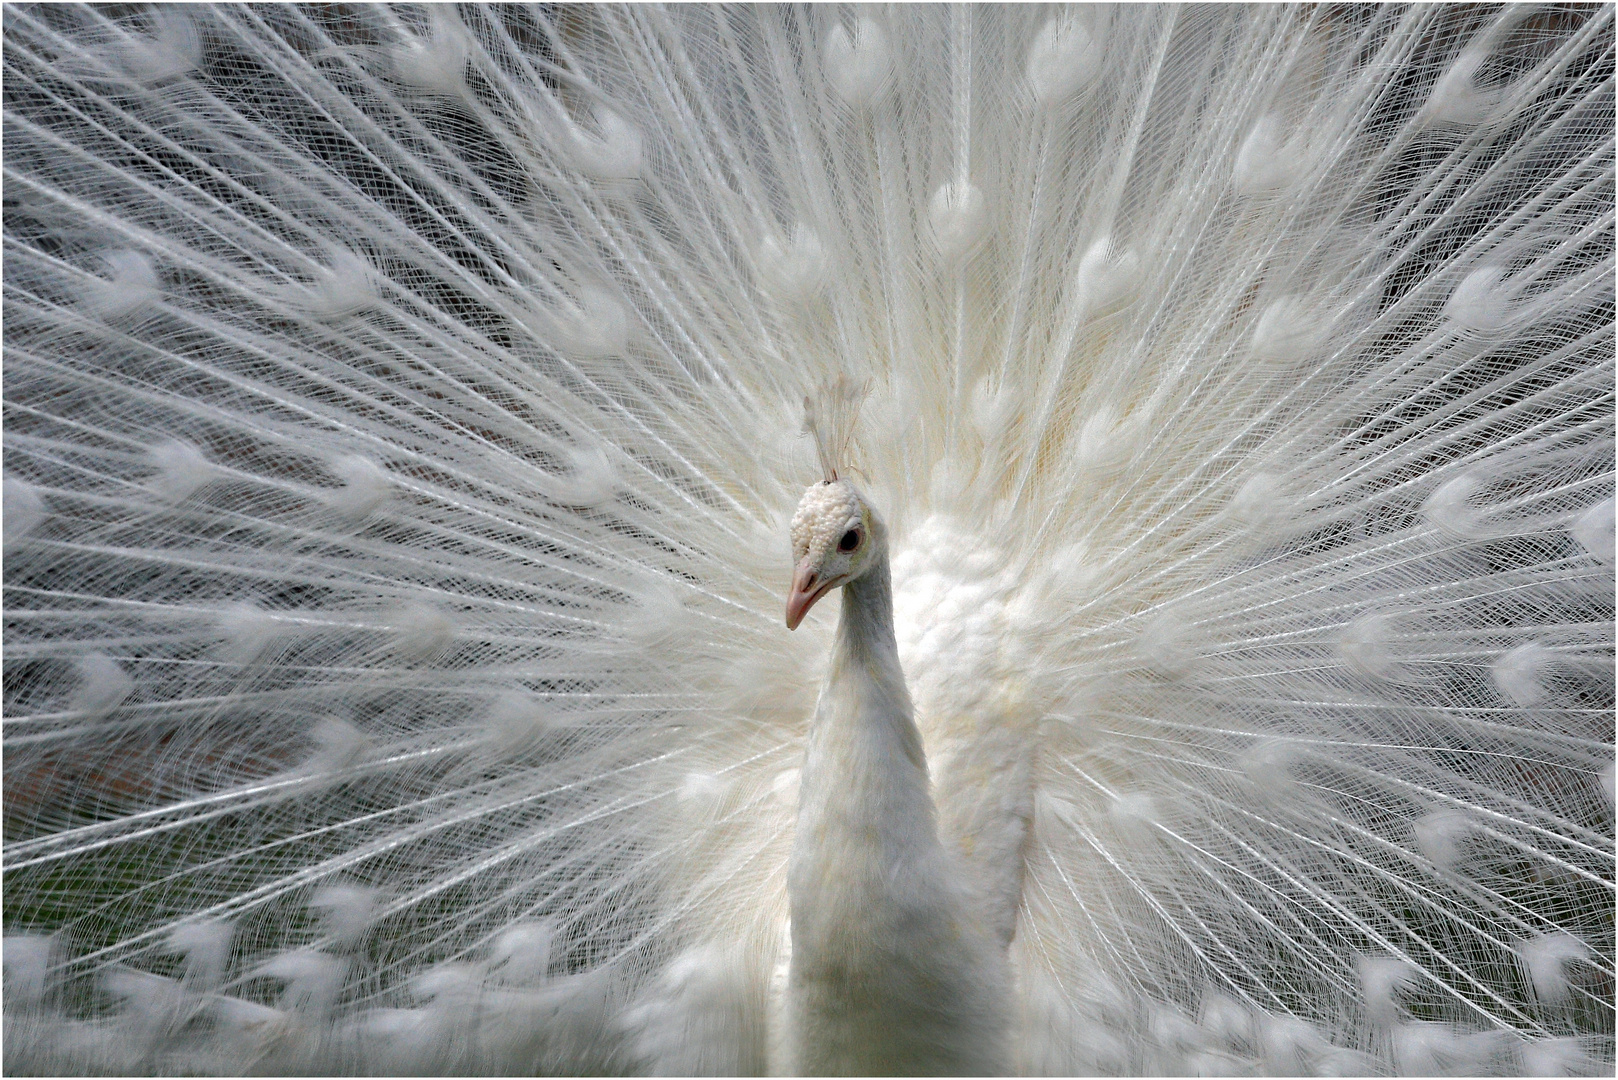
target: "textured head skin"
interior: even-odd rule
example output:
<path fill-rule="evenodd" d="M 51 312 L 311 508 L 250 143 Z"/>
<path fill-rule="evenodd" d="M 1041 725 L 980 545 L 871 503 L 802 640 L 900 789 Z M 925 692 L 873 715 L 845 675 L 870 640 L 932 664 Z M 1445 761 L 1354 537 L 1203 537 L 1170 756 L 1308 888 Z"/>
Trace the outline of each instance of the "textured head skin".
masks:
<path fill-rule="evenodd" d="M 846 481 L 833 479 L 808 488 L 792 519 L 791 532 L 795 569 L 786 609 L 786 626 L 795 630 L 812 606 L 826 593 L 863 575 L 875 558 L 880 522 L 859 493 Z"/>

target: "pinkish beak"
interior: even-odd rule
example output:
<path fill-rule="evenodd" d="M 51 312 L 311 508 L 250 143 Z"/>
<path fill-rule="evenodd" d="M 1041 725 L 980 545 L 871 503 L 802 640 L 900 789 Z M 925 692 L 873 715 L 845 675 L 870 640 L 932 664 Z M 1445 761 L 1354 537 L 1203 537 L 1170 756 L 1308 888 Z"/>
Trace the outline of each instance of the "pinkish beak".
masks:
<path fill-rule="evenodd" d="M 796 567 L 786 606 L 786 625 L 789 631 L 796 629 L 811 608 L 831 587 L 832 582 L 821 582 L 806 558 Z"/>

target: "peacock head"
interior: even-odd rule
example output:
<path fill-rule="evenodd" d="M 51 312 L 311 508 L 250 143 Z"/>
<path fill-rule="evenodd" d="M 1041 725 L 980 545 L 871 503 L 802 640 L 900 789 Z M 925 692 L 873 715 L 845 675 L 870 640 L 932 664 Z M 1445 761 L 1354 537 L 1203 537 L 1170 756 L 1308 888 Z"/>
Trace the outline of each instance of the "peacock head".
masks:
<path fill-rule="evenodd" d="M 859 578 L 871 568 L 882 539 L 882 523 L 857 490 L 845 480 L 835 479 L 815 484 L 807 490 L 792 519 L 791 531 L 795 568 L 786 608 L 786 626 L 794 631 L 817 600 L 832 590 Z"/>

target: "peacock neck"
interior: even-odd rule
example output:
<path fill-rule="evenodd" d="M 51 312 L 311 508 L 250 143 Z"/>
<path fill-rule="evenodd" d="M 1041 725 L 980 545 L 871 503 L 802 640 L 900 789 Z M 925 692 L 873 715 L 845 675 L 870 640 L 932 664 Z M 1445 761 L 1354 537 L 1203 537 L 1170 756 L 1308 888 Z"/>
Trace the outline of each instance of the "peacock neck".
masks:
<path fill-rule="evenodd" d="M 899 666 L 893 618 L 893 605 L 890 571 L 886 551 L 879 551 L 867 572 L 844 586 L 833 657 L 842 657 L 852 662 L 879 666 L 885 673 L 890 672 L 902 683 L 903 677 Z"/>
<path fill-rule="evenodd" d="M 808 736 L 788 881 L 792 948 L 787 997 L 793 1069 L 809 1075 L 992 1075 L 1004 1069 L 1003 959 L 971 916 L 960 869 L 940 843 L 922 745 L 897 653 L 888 560 L 882 550 L 868 571 L 845 587 L 831 663 Z"/>
<path fill-rule="evenodd" d="M 909 860 L 938 846 L 925 758 L 897 651 L 889 566 L 885 550 L 879 549 L 868 571 L 842 587 L 839 621 L 827 675 L 813 719 L 806 749 L 794 850 L 794 867 L 870 866 Z M 875 899 L 845 887 L 862 879 L 857 874 L 835 890 L 840 901 L 858 905 Z M 795 882 L 793 901 L 795 908 L 806 893 L 817 891 L 808 874 Z"/>
<path fill-rule="evenodd" d="M 891 739 L 916 773 L 905 770 L 866 772 L 864 779 L 887 786 L 908 781 L 910 786 L 918 785 L 931 813 L 931 803 L 920 735 L 913 718 L 913 708 L 899 660 L 894 626 L 891 578 L 886 550 L 881 548 L 866 573 L 845 585 L 827 684 L 823 696 L 833 708 L 817 709 L 816 726 L 837 725 L 843 738 L 830 739 L 830 745 L 855 750 L 874 750 L 881 743 Z"/>

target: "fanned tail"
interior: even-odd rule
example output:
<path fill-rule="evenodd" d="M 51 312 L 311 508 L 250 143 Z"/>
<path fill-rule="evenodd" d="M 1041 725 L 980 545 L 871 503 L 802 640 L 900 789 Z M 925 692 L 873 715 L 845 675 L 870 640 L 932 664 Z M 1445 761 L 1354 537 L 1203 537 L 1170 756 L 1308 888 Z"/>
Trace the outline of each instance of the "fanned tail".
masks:
<path fill-rule="evenodd" d="M 1008 8 L 8 7 L 5 25 L 5 1050 L 7 1072 L 759 1072 L 779 1062 L 771 986 L 785 949 L 785 871 L 803 737 L 833 616 L 818 609 L 794 637 L 780 623 L 788 516 L 805 484 L 853 466 L 890 527 L 898 633 L 945 827 L 976 870 L 1016 969 L 1022 1069 L 1032 1072 L 1610 1071 L 1613 1049 L 1613 13 L 1611 7 Z M 843 378 L 837 405 L 800 438 L 803 392 Z"/>

